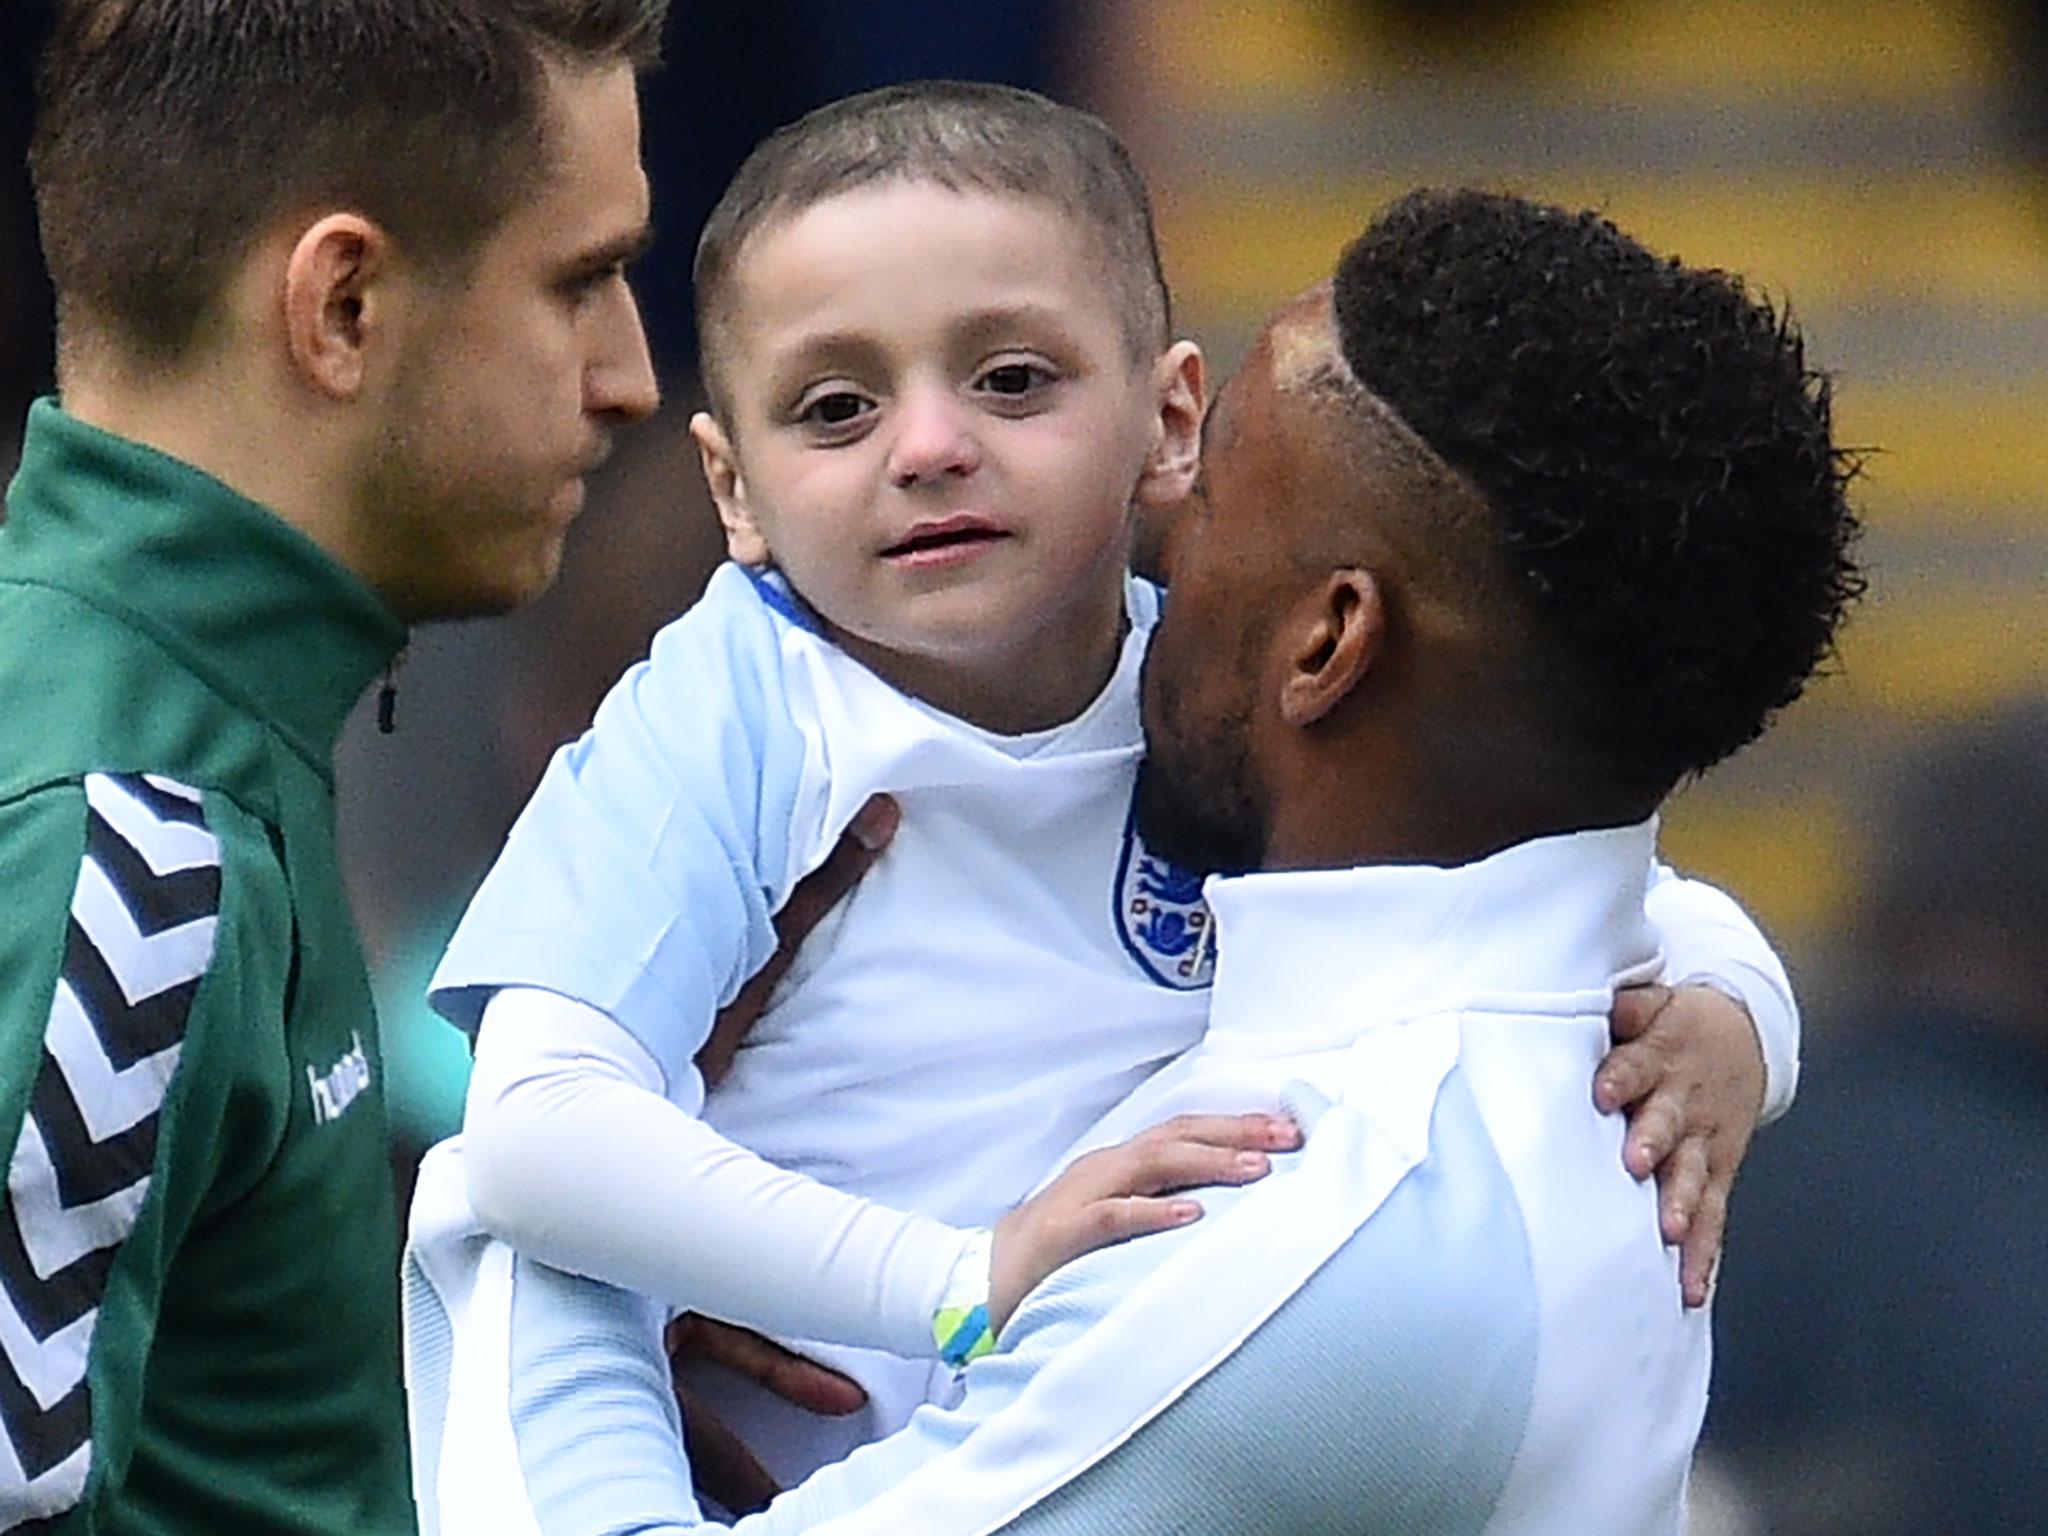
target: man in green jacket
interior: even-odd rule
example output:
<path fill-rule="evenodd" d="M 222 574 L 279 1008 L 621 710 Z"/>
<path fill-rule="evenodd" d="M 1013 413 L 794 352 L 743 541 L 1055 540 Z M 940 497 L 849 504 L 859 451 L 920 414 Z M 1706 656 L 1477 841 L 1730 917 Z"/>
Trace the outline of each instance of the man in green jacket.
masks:
<path fill-rule="evenodd" d="M 389 1534 L 411 1531 L 395 1329 L 395 1235 L 370 992 L 335 865 L 330 757 L 342 720 L 422 619 L 505 610 L 544 589 L 611 430 L 653 410 L 656 386 L 624 268 L 648 236 L 634 77 L 654 53 L 667 0 L 66 0 L 43 68 L 33 165 L 46 252 L 60 301 L 59 399 L 35 405 L 0 545 L 0 1159 L 0 1532 Z"/>

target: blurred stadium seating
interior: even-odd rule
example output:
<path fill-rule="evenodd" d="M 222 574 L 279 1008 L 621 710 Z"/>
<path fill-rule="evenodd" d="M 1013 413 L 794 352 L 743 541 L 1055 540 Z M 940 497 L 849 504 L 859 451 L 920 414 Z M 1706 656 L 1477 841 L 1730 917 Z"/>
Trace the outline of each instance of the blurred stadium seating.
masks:
<path fill-rule="evenodd" d="M 1847 635 L 1839 669 L 1761 745 L 1681 797 L 1668 816 L 1667 847 L 1678 861 L 1739 891 L 1791 951 L 1816 999 L 1834 990 L 1827 935 L 1854 895 L 1869 795 L 1882 764 L 1918 736 L 2048 682 L 2048 194 L 2012 129 L 2009 16 L 1968 0 L 1708 0 L 1382 7 L 1332 0 L 1165 0 L 1138 10 L 1150 35 L 1129 51 L 1158 70 L 1133 131 L 1154 180 L 1182 323 L 1228 365 L 1275 298 L 1320 277 L 1370 209 L 1417 183 L 1479 182 L 1600 209 L 1659 249 L 1738 272 L 1795 310 L 1817 361 L 1837 373 L 1839 441 L 1871 447 L 1861 493 L 1873 594 Z"/>

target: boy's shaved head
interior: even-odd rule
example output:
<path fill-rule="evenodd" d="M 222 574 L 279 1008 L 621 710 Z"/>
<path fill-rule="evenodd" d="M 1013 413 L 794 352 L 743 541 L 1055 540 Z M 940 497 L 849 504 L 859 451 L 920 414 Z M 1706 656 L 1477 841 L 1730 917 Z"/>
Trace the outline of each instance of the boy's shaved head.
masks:
<path fill-rule="evenodd" d="M 1170 303 L 1145 186 L 1116 135 L 1096 117 L 1020 89 L 987 83 L 927 81 L 887 87 L 829 104 L 769 136 L 748 158 L 712 212 L 700 238 L 694 270 L 702 374 L 716 409 L 721 401 L 721 366 L 736 308 L 736 268 L 741 249 L 756 232 L 836 195 L 890 179 L 932 182 L 953 190 L 1039 199 L 1058 208 L 1097 243 L 1109 282 L 1116 286 L 1133 357 L 1152 357 L 1169 341 Z"/>

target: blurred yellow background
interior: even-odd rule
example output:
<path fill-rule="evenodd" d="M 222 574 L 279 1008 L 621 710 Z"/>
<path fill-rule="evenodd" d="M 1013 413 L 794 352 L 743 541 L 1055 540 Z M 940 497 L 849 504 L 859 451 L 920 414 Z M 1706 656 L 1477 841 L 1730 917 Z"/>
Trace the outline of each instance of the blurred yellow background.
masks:
<path fill-rule="evenodd" d="M 1759 745 L 1678 797 L 1667 817 L 1667 847 L 1674 860 L 1741 893 L 1822 995 L 1830 991 L 1828 936 L 1855 894 L 1869 807 L 1891 758 L 1925 734 L 2048 680 L 2048 194 L 2009 130 L 2007 18 L 1990 5 L 1891 0 L 1776 5 L 1754 0 L 1614 0 L 1494 7 L 1490 20 L 1323 0 L 1165 0 L 1129 11 L 1140 29 L 1127 57 L 1108 68 L 1112 111 L 1132 133 L 1155 187 L 1182 326 L 1228 367 L 1277 298 L 1323 277 L 1372 209 L 1416 184 L 1478 183 L 1599 209 L 1659 251 L 1738 272 L 1798 317 L 1814 360 L 1836 375 L 1838 442 L 1868 450 L 1859 491 L 1872 593 L 1846 634 L 1837 668 Z M 1113 89 L 1120 71 L 1132 90 L 1121 109 Z"/>

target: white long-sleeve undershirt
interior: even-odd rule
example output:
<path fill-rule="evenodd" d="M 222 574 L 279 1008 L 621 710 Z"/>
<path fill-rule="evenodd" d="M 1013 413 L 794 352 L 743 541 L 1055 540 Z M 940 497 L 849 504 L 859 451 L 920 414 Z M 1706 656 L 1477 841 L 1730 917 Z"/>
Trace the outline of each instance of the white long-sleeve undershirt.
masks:
<path fill-rule="evenodd" d="M 968 1252 L 969 1233 L 849 1194 L 769 1163 L 696 1118 L 703 1090 L 693 1071 L 672 1100 L 660 1066 L 628 1031 L 595 1008 L 538 988 L 510 988 L 495 994 L 484 1012 L 466 1113 L 463 1157 L 469 1200 L 483 1227 L 534 1259 L 651 1296 L 664 1304 L 780 1335 L 923 1356 L 933 1353 L 931 1319 Z M 1797 1080 L 1799 1018 L 1782 967 L 1743 910 L 1719 890 L 1660 871 L 1646 905 L 1666 947 L 1668 980 L 1712 982 L 1746 1004 L 1756 1026 L 1768 1070 L 1764 1120 L 1784 1112 Z"/>
<path fill-rule="evenodd" d="M 774 1334 L 922 1356 L 936 1353 L 930 1327 L 951 1275 L 966 1254 L 971 1235 L 935 1220 L 885 1207 L 782 1169 L 737 1145 L 668 1098 L 660 1067 L 630 1033 L 594 1008 L 548 991 L 514 987 L 495 994 L 484 1012 L 466 1111 L 463 1157 L 469 1201 L 484 1228 L 538 1261 L 648 1295 L 665 1304 Z"/>

